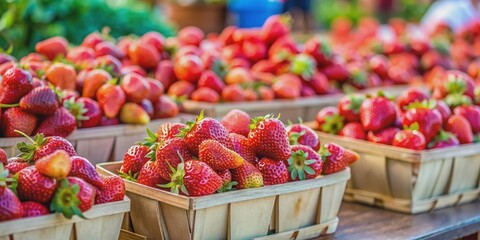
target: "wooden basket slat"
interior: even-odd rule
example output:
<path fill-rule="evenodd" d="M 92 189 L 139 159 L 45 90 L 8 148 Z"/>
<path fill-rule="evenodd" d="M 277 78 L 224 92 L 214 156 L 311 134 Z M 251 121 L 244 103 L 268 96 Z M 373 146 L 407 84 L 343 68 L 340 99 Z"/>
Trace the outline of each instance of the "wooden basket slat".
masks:
<path fill-rule="evenodd" d="M 324 234 L 330 234 L 334 233 L 337 227 L 339 219 L 337 218 L 329 221 L 322 224 L 318 224 L 299 229 L 270 235 L 256 238 L 252 238 L 255 240 L 289 240 L 294 239 L 298 240 L 305 239 L 313 239 L 318 237 Z"/>
<path fill-rule="evenodd" d="M 193 226 L 194 231 L 193 235 L 193 239 L 198 239 L 209 240 L 220 239 L 225 238 L 226 234 L 224 234 L 228 232 L 228 227 L 229 205 L 225 204 L 209 208 L 201 209 L 195 211 L 195 218 Z"/>
<path fill-rule="evenodd" d="M 188 211 L 184 209 L 165 203 L 160 203 L 163 219 L 165 222 L 167 231 L 164 231 L 163 234 L 168 235 L 168 238 L 171 239 L 186 240 L 191 239 L 192 234 L 188 217 Z"/>
<path fill-rule="evenodd" d="M 267 235 L 271 219 L 271 214 L 274 209 L 275 196 L 261 198 L 238 202 L 230 203 L 229 216 L 229 226 L 228 239 L 236 240 L 237 239 L 250 239 L 255 237 Z M 255 224 L 251 224 L 254 220 Z"/>
<path fill-rule="evenodd" d="M 81 221 L 75 224 L 75 231 L 76 239 L 118 239 L 120 234 L 121 226 L 122 220 L 123 222 L 124 213 L 116 214 L 94 219 L 87 221 Z M 106 232 L 105 229 L 110 229 Z"/>
<path fill-rule="evenodd" d="M 435 197 L 447 194 L 448 189 L 452 171 L 452 169 L 454 158 L 444 158 L 446 159 L 442 159 L 441 163 L 442 163 L 440 172 L 437 179 L 434 183 L 433 181 L 434 186 L 433 193 L 432 191 L 431 197 Z"/>
<path fill-rule="evenodd" d="M 352 175 L 351 181 L 354 186 L 363 189 L 367 189 L 370 191 L 382 194 L 390 195 L 390 190 L 386 164 L 385 157 L 380 155 L 374 155 L 366 153 L 360 153 L 361 160 L 351 166 L 352 170 L 358 174 Z M 374 181 L 378 184 L 373 185 L 369 183 Z"/>
<path fill-rule="evenodd" d="M 480 154 L 476 154 L 478 155 L 474 155 L 466 157 L 459 157 L 455 158 L 453 165 L 452 174 L 449 191 L 449 193 L 454 193 L 459 192 L 477 187 L 478 187 L 478 181 L 480 173 Z"/>
<path fill-rule="evenodd" d="M 322 224 L 336 217 L 341 205 L 341 201 L 336 200 L 343 198 L 346 186 L 346 180 L 345 182 L 341 182 L 337 184 L 331 185 L 323 186 L 321 190 L 321 199 L 320 203 L 318 216 L 317 220 L 317 224 Z"/>
<path fill-rule="evenodd" d="M 276 198 L 278 198 L 276 208 L 276 220 L 277 220 L 275 228 L 276 233 L 289 231 L 316 224 L 317 216 L 318 209 L 320 200 L 320 188 L 314 189 L 305 191 L 281 195 Z"/>
<path fill-rule="evenodd" d="M 90 160 L 92 164 L 96 165 L 97 163 L 106 162 L 103 160 L 110 158 L 110 155 L 115 144 L 115 137 L 107 137 L 105 138 L 101 138 L 83 139 L 74 141 L 75 148 L 78 155 Z"/>
<path fill-rule="evenodd" d="M 433 192 L 435 188 L 436 183 L 439 179 L 441 168 L 443 164 L 443 160 L 432 162 L 428 162 L 424 163 L 419 166 L 419 172 L 416 178 L 413 189 L 412 193 L 412 197 L 413 201 L 426 199 L 433 197 Z"/>
<path fill-rule="evenodd" d="M 23 232 L 20 232 L 13 234 L 13 240 L 19 240 L 42 239 L 69 239 L 72 234 L 73 227 L 73 223 L 69 224 L 66 224 L 55 226 L 48 227 L 41 229 Z"/>
<path fill-rule="evenodd" d="M 126 192 L 127 196 L 131 199 L 131 210 L 128 216 L 131 218 L 134 232 L 142 235 L 147 237 L 147 239 L 154 239 L 155 237 L 164 236 L 162 230 L 162 226 L 159 224 L 164 220 L 159 219 L 160 214 L 161 210 L 158 201 L 148 198 L 132 192 Z M 151 223 L 145 226 L 145 224 L 143 224 L 147 222 Z"/>
<path fill-rule="evenodd" d="M 413 171 L 412 167 L 413 167 L 411 163 L 400 160 L 390 158 L 386 158 L 387 164 L 387 174 L 390 187 L 393 198 L 404 199 L 410 199 L 412 192 L 412 182 L 411 180 L 413 176 Z M 353 187 L 356 189 L 363 189 L 356 186 Z M 359 163 L 363 161 L 365 159 L 360 159 Z"/>

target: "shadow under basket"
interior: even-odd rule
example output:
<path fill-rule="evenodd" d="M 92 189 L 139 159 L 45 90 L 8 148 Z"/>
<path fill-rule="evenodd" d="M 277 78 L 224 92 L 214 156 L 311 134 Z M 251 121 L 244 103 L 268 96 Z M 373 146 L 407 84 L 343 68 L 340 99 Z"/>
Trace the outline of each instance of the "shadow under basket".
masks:
<path fill-rule="evenodd" d="M 316 131 L 321 142 L 333 142 L 355 151 L 360 154 L 360 160 L 351 166 L 352 177 L 347 186 L 344 200 L 362 203 L 390 210 L 406 213 L 416 214 L 472 202 L 480 197 L 480 144 L 469 144 L 452 147 L 419 151 L 406 149 L 333 135 Z M 316 127 L 314 123 L 307 123 L 311 127 Z"/>
<path fill-rule="evenodd" d="M 123 225 L 124 229 L 146 237 L 148 239 L 173 239 L 177 240 L 190 239 L 308 239 L 335 232 L 338 224 L 337 214 L 341 203 L 347 181 L 350 177 L 350 169 L 314 179 L 252 189 L 247 189 L 199 197 L 188 197 L 149 187 L 125 180 L 127 194 L 132 201 L 131 212 Z M 122 164 L 120 161 L 112 163 L 104 163 L 97 165 L 97 171 L 103 174 L 110 175 L 115 174 Z"/>

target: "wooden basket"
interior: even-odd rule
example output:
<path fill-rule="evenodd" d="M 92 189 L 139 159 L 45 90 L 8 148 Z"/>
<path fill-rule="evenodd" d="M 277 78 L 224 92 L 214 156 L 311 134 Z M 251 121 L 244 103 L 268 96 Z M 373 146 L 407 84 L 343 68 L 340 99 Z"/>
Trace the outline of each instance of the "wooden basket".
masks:
<path fill-rule="evenodd" d="M 108 240 L 118 239 L 120 232 L 122 223 L 125 213 L 130 210 L 130 199 L 126 196 L 123 201 L 102 204 L 94 206 L 83 215 L 88 219 L 82 219 L 76 216 L 71 219 L 67 219 L 60 214 L 51 214 L 37 217 L 25 218 L 3 222 L 0 222 L 0 240 L 23 240 L 37 239 L 60 240 L 84 240 L 103 239 Z"/>
<path fill-rule="evenodd" d="M 173 118 L 169 118 L 154 120 L 147 125 L 132 125 L 124 124 L 112 126 L 80 129 L 75 130 L 67 139 L 73 144 L 79 156 L 87 158 L 94 164 L 102 162 L 112 161 L 122 159 L 126 151 L 137 141 L 141 141 L 146 135 L 146 127 L 154 131 L 162 124 L 168 122 L 183 122 L 195 118 L 195 116 L 187 114 L 180 114 Z M 0 138 L 0 148 L 4 149 L 9 157 L 13 156 L 19 153 L 16 144 L 27 140 L 23 137 L 16 138 Z"/>
<path fill-rule="evenodd" d="M 471 202 L 479 198 L 480 194 L 480 144 L 469 144 L 456 147 L 418 151 L 406 149 L 333 135 L 321 132 L 317 132 L 322 142 L 334 142 L 360 153 L 361 160 L 351 166 L 352 177 L 347 186 L 344 200 L 358 202 L 400 212 L 415 214 Z M 310 127 L 315 127 L 315 123 L 309 123 Z"/>
<path fill-rule="evenodd" d="M 130 222 L 124 222 L 123 228 L 144 236 L 148 239 L 172 239 L 177 240 L 192 239 L 307 239 L 335 232 L 338 221 L 337 214 L 340 206 L 346 183 L 350 176 L 350 169 L 338 173 L 309 180 L 259 188 L 242 190 L 200 197 L 185 197 L 125 180 L 128 197 L 132 199 L 132 207 L 129 216 Z M 111 175 L 116 173 L 122 162 L 97 164 L 97 171 L 103 174 Z"/>

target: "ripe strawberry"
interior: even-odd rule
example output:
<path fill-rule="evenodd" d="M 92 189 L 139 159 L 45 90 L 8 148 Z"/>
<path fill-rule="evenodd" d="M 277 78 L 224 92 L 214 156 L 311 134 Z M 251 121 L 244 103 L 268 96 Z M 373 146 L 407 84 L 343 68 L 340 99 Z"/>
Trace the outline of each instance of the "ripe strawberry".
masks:
<path fill-rule="evenodd" d="M 198 155 L 199 150 L 199 146 L 204 140 L 211 139 L 216 140 L 223 145 L 227 147 L 230 145 L 227 131 L 223 125 L 218 121 L 214 119 L 208 117 L 204 118 L 203 111 L 202 111 L 195 121 L 189 121 L 186 123 L 187 127 L 182 129 L 181 128 L 181 133 L 179 136 L 183 137 L 188 148 L 193 155 Z"/>
<path fill-rule="evenodd" d="M 14 67 L 12 67 L 3 74 L 2 75 L 2 80 L 0 84 L 0 103 L 7 104 L 11 104 L 16 103 L 25 95 L 30 92 L 33 88 L 33 84 L 32 77 L 30 73 L 24 70 Z"/>
<path fill-rule="evenodd" d="M 264 42 L 259 39 L 260 38 L 250 37 L 252 38 L 245 39 L 242 44 L 242 51 L 245 56 L 250 62 L 254 63 L 266 58 L 268 49 Z"/>
<path fill-rule="evenodd" d="M 112 77 L 107 71 L 106 71 L 102 69 L 96 69 L 89 71 L 85 76 L 83 82 L 82 97 L 95 98 L 97 94 L 98 89 L 103 85 L 113 78 Z"/>
<path fill-rule="evenodd" d="M 16 181 L 9 177 L 9 173 L 8 169 L 4 169 L 4 165 L 0 162 L 0 222 L 4 221 L 18 218 L 22 217 L 23 213 L 23 209 L 20 201 L 13 191 L 7 187 L 7 184 Z"/>
<path fill-rule="evenodd" d="M 275 96 L 278 98 L 294 99 L 300 97 L 302 83 L 300 78 L 293 74 L 283 74 L 278 77 L 277 81 L 273 83 L 272 88 L 275 93 Z"/>
<path fill-rule="evenodd" d="M 93 49 L 82 46 L 78 46 L 73 48 L 68 51 L 66 58 L 69 61 L 81 66 L 87 66 L 92 63 L 95 57 L 95 53 Z"/>
<path fill-rule="evenodd" d="M 236 182 L 237 182 L 236 188 L 240 189 L 255 188 L 261 187 L 264 186 L 264 182 L 262 174 L 253 164 L 247 161 L 244 161 L 243 165 L 235 169 L 231 169 L 232 176 L 232 180 Z"/>
<path fill-rule="evenodd" d="M 217 173 L 220 177 L 222 180 L 222 187 L 216 191 L 220 193 L 222 192 L 226 192 L 232 190 L 235 185 L 237 185 L 237 183 L 233 181 L 232 180 L 232 175 L 230 171 L 231 170 L 225 170 L 221 172 L 217 172 Z"/>
<path fill-rule="evenodd" d="M 239 154 L 227 148 L 217 141 L 215 140 L 209 139 L 203 141 L 199 146 L 198 159 L 206 163 L 216 171 L 223 171 L 229 169 L 233 169 L 239 167 L 243 164 L 244 160 Z"/>
<path fill-rule="evenodd" d="M 224 79 L 226 84 L 229 85 L 245 83 L 253 82 L 254 81 L 253 77 L 254 77 L 248 68 L 244 67 L 231 67 L 227 74 L 226 74 Z"/>
<path fill-rule="evenodd" d="M 50 60 L 54 60 L 57 56 L 65 56 L 67 52 L 68 42 L 65 38 L 58 36 L 57 37 L 53 37 L 39 42 L 35 45 L 35 51 L 45 56 Z"/>
<path fill-rule="evenodd" d="M 28 139 L 32 144 L 28 144 L 24 142 L 17 143 L 17 147 L 21 153 L 19 156 L 27 161 L 31 161 L 33 158 L 34 162 L 43 157 L 51 154 L 57 150 L 63 150 L 68 153 L 69 156 L 75 156 L 77 155 L 73 145 L 64 138 L 57 136 L 46 137 L 42 134 L 35 135 L 34 139 L 31 138 L 23 132 L 17 131 L 20 134 Z"/>
<path fill-rule="evenodd" d="M 45 75 L 49 82 L 50 82 L 55 86 L 65 90 L 74 90 L 75 88 L 76 81 L 77 77 L 77 74 L 73 66 L 65 64 L 65 63 L 58 62 L 49 66 L 45 74 Z"/>
<path fill-rule="evenodd" d="M 96 189 L 91 185 L 82 179 L 81 178 L 73 177 L 67 177 L 68 183 L 69 181 L 70 186 L 74 185 L 78 185 L 80 189 L 77 195 L 77 197 L 80 202 L 79 206 L 78 207 L 80 211 L 84 212 L 88 210 L 93 206 L 95 201 Z M 62 182 L 60 185 L 62 186 Z"/>
<path fill-rule="evenodd" d="M 250 118 L 249 114 L 241 110 L 237 109 L 234 109 L 230 111 L 221 119 L 220 123 L 226 128 L 226 130 L 230 133 L 236 133 L 244 136 L 247 137 L 249 132 L 250 132 L 249 126 L 250 122 Z"/>
<path fill-rule="evenodd" d="M 149 123 L 150 121 L 150 117 L 146 111 L 139 105 L 135 103 L 130 102 L 126 102 L 122 107 L 119 116 L 121 122 L 127 124 L 138 124 L 145 125 Z"/>
<path fill-rule="evenodd" d="M 49 202 L 52 198 L 56 188 L 56 180 L 52 178 L 43 175 L 33 166 L 25 168 L 18 172 L 18 183 L 17 190 L 19 198 L 24 201 L 35 201 L 41 203 L 45 203 Z"/>
<path fill-rule="evenodd" d="M 35 132 L 35 134 L 42 133 L 46 136 L 55 136 L 66 137 L 72 133 L 76 128 L 76 121 L 74 116 L 65 108 L 61 107 L 52 115 L 47 117 L 41 122 Z"/>
<path fill-rule="evenodd" d="M 266 20 L 261 29 L 260 34 L 261 37 L 263 41 L 269 44 L 271 44 L 276 40 L 286 35 L 290 32 L 290 17 L 286 15 L 272 15 Z"/>
<path fill-rule="evenodd" d="M 475 83 L 472 78 L 465 73 L 457 70 L 447 70 L 443 76 L 444 78 L 440 81 L 436 81 L 438 82 L 435 88 L 434 92 L 436 92 L 440 95 L 435 97 L 443 97 L 448 94 L 463 94 L 473 99 L 474 97 L 474 93 Z"/>
<path fill-rule="evenodd" d="M 108 82 L 101 87 L 97 92 L 97 96 L 98 102 L 104 113 L 108 118 L 116 118 L 119 113 L 121 108 L 126 101 L 126 97 L 125 93 L 120 86 L 114 85 L 116 84 L 112 82 Z"/>
<path fill-rule="evenodd" d="M 137 103 L 141 102 L 141 100 L 149 96 L 149 85 L 147 81 L 143 77 L 139 75 L 134 73 L 130 73 L 130 74 L 125 75 L 122 80 L 120 86 L 125 93 L 127 100 L 131 102 Z"/>
<path fill-rule="evenodd" d="M 300 94 L 302 98 L 303 97 L 308 97 L 315 96 L 316 94 L 314 90 L 308 86 L 306 85 L 302 85 Z"/>
<path fill-rule="evenodd" d="M 312 56 L 318 64 L 320 66 L 326 66 L 331 64 L 332 54 L 331 46 L 327 42 L 323 40 L 318 37 L 314 37 L 305 42 L 303 52 Z"/>
<path fill-rule="evenodd" d="M 225 88 L 225 84 L 216 73 L 210 70 L 205 70 L 201 75 L 198 81 L 197 87 L 199 88 L 203 87 L 207 87 L 212 89 L 216 91 L 217 93 L 221 94 L 222 90 Z"/>
<path fill-rule="evenodd" d="M 418 129 L 411 129 L 421 132 L 424 136 L 427 143 L 431 141 L 437 134 L 441 130 L 442 126 L 442 117 L 440 113 L 435 109 L 435 102 L 433 101 L 428 102 L 424 100 L 423 104 L 418 102 L 410 104 L 401 119 L 402 124 L 406 129 L 413 124 L 418 125 Z"/>
<path fill-rule="evenodd" d="M 82 179 L 88 183 L 96 187 L 103 187 L 105 183 L 104 182 L 101 177 L 96 171 L 94 166 L 86 159 L 82 157 L 78 156 L 71 156 L 71 157 L 72 166 L 68 176 L 81 178 Z"/>
<path fill-rule="evenodd" d="M 161 125 L 156 132 L 157 136 L 157 142 L 161 142 L 161 141 L 169 139 L 174 138 L 180 133 L 180 129 L 184 128 L 187 126 L 185 124 L 181 123 L 172 123 L 168 122 Z"/>
<path fill-rule="evenodd" d="M 9 157 L 7 164 L 5 165 L 5 169 L 6 169 L 13 175 L 25 168 L 30 166 L 30 164 L 25 160 L 19 157 L 11 157 L 10 159 Z"/>
<path fill-rule="evenodd" d="M 183 45 L 190 45 L 199 46 L 201 41 L 204 37 L 204 33 L 203 32 L 200 28 L 193 26 L 189 26 L 181 29 L 178 33 L 178 41 Z"/>
<path fill-rule="evenodd" d="M 144 164 L 150 159 L 146 157 L 146 156 L 149 151 L 149 147 L 142 145 L 134 145 L 129 148 L 125 154 L 123 159 L 123 163 L 120 169 L 120 172 L 127 174 L 131 176 L 135 176 L 141 169 Z"/>
<path fill-rule="evenodd" d="M 448 131 L 452 133 L 457 137 L 461 144 L 473 143 L 473 137 L 472 128 L 470 124 L 466 118 L 460 115 L 452 115 L 448 120 L 445 126 L 445 130 Z"/>
<path fill-rule="evenodd" d="M 305 83 L 313 90 L 315 94 L 320 95 L 328 94 L 330 92 L 330 88 L 328 80 L 324 74 L 320 72 L 315 71 L 313 75 L 310 79 L 306 80 Z"/>
<path fill-rule="evenodd" d="M 273 90 L 269 87 L 265 86 L 262 86 L 257 89 L 259 90 L 257 90 L 261 100 L 268 101 L 273 100 L 275 98 L 275 94 Z"/>
<path fill-rule="evenodd" d="M 353 138 L 358 139 L 365 140 L 366 136 L 365 132 L 359 122 L 349 122 L 351 123 L 347 123 L 339 132 L 338 135 Z"/>
<path fill-rule="evenodd" d="M 255 164 L 258 162 L 258 158 L 256 156 L 255 151 L 249 143 L 247 137 L 234 133 L 230 133 L 229 136 L 229 140 L 230 138 L 231 145 L 230 149 L 239 154 L 244 160 L 249 162 L 253 164 Z"/>
<path fill-rule="evenodd" d="M 90 98 L 84 97 L 80 97 L 75 100 L 71 99 L 64 102 L 64 107 L 68 109 L 70 113 L 74 116 L 77 122 L 77 126 L 80 128 L 87 128 L 99 126 L 103 115 L 103 114 L 98 103 L 94 100 Z"/>
<path fill-rule="evenodd" d="M 154 108 L 154 119 L 165 118 L 170 118 L 176 116 L 179 112 L 179 107 L 170 97 L 163 95 L 161 96 L 160 96 L 158 101 L 153 102 Z"/>
<path fill-rule="evenodd" d="M 105 56 L 98 57 L 94 60 L 93 65 L 96 68 L 109 69 L 107 70 L 115 75 L 120 75 L 121 73 L 121 69 L 122 63 L 118 59 L 114 57 L 109 55 L 105 55 Z"/>
<path fill-rule="evenodd" d="M 471 126 L 473 133 L 476 134 L 480 132 L 480 107 L 478 106 L 458 106 L 453 110 L 454 114 L 463 116 L 466 120 L 467 119 Z"/>
<path fill-rule="evenodd" d="M 226 102 L 240 102 L 245 100 L 245 98 L 244 93 L 242 89 L 238 84 L 233 84 L 235 85 L 227 85 L 223 90 L 221 95 L 223 100 Z"/>
<path fill-rule="evenodd" d="M 21 217 L 30 217 L 46 215 L 50 213 L 50 212 L 46 206 L 45 208 L 45 205 L 35 202 L 31 201 L 26 201 L 28 202 L 22 202 L 21 204 L 23 211 L 23 216 Z"/>
<path fill-rule="evenodd" d="M 337 108 L 332 106 L 328 106 L 319 111 L 316 116 L 316 121 L 318 125 L 318 129 L 323 132 L 326 132 L 332 134 L 337 134 L 343 127 L 344 123 L 344 119 L 339 113 Z"/>
<path fill-rule="evenodd" d="M 158 188 L 158 185 L 161 184 L 168 183 L 168 181 L 162 178 L 160 174 L 160 171 L 158 161 L 147 161 L 141 168 L 139 172 L 138 171 L 138 176 L 136 180 L 137 183 L 147 186 L 155 188 Z M 132 179 L 132 177 L 125 175 L 121 175 L 121 177 L 123 177 L 130 180 L 130 179 L 135 180 L 135 174 Z"/>
<path fill-rule="evenodd" d="M 172 173 L 170 166 L 175 168 L 182 162 L 182 158 L 187 161 L 195 158 L 191 153 L 187 147 L 185 140 L 182 138 L 175 137 L 170 139 L 165 140 L 157 144 L 152 145 L 151 149 L 154 150 L 146 156 L 157 161 L 158 169 L 160 175 L 163 179 L 167 180 L 171 180 L 170 176 Z M 150 136 L 150 142 L 154 142 L 154 136 Z"/>
<path fill-rule="evenodd" d="M 365 99 L 366 98 L 362 95 L 358 94 L 351 94 L 353 95 L 348 95 L 343 97 L 339 100 L 338 107 L 338 111 L 340 115 L 344 117 L 344 119 L 348 122 L 355 122 L 359 121 L 359 111 L 360 107 Z"/>
<path fill-rule="evenodd" d="M 321 153 L 322 158 L 324 158 L 324 164 L 322 172 L 322 174 L 330 174 L 338 172 L 344 170 L 347 166 L 348 164 L 345 157 L 345 153 L 346 149 L 334 143 L 328 143 L 323 146 L 324 148 Z"/>
<path fill-rule="evenodd" d="M 143 44 L 142 42 L 138 41 L 134 42 L 129 45 L 128 56 L 129 56 L 132 63 L 136 64 L 146 69 L 155 69 L 161 59 L 161 57 L 159 53 L 155 47 L 151 45 L 147 44 Z"/>
<path fill-rule="evenodd" d="M 7 165 L 8 161 L 6 152 L 4 152 L 6 151 L 0 148 L 0 163 L 4 165 L 4 166 Z"/>
<path fill-rule="evenodd" d="M 323 74 L 330 80 L 342 82 L 347 80 L 350 76 L 350 74 L 344 65 L 342 64 L 337 63 L 333 63 L 333 64 L 326 67 L 322 70 Z"/>
<path fill-rule="evenodd" d="M 192 55 L 185 55 L 180 57 L 175 61 L 174 70 L 176 77 L 181 80 L 187 81 L 192 83 L 196 83 L 202 74 L 204 68 L 203 64 L 201 60 L 198 56 Z"/>
<path fill-rule="evenodd" d="M 298 124 L 293 124 L 288 126 L 287 128 L 287 132 L 289 139 L 290 145 L 298 145 L 298 144 L 310 147 L 317 152 L 320 148 L 320 141 L 316 133 L 310 128 L 300 123 Z"/>
<path fill-rule="evenodd" d="M 2 134 L 6 137 L 17 137 L 22 136 L 14 131 L 17 130 L 22 131 L 28 135 L 32 134 L 37 126 L 37 117 L 34 115 L 25 111 L 18 107 L 13 107 L 15 108 L 10 108 L 6 110 L 1 118 L 1 128 Z"/>
<path fill-rule="evenodd" d="M 289 147 L 289 140 L 288 135 L 286 129 L 284 125 L 280 120 L 269 115 L 265 115 L 267 116 L 254 118 L 251 120 L 250 131 L 248 138 L 249 144 L 254 148 L 257 156 L 266 157 L 279 161 L 284 161 L 288 159 L 291 155 L 291 151 Z"/>
<path fill-rule="evenodd" d="M 288 174 L 289 181 L 293 181 L 311 179 L 315 178 L 321 174 L 322 170 L 323 162 L 321 156 L 315 151 L 309 147 L 302 145 L 292 145 L 291 148 L 292 154 L 288 161 L 283 162 L 288 168 L 289 176 Z"/>
<path fill-rule="evenodd" d="M 165 89 L 162 83 L 156 79 L 150 78 L 146 77 L 148 78 L 145 78 L 147 82 L 149 87 L 149 91 L 148 100 L 152 101 L 153 102 L 157 100 L 165 91 Z"/>
<path fill-rule="evenodd" d="M 159 52 L 162 52 L 164 48 L 165 42 L 165 37 L 161 34 L 157 32 L 152 31 L 146 33 L 139 38 L 139 42 L 143 44 L 147 44 L 152 46 L 156 48 Z"/>
<path fill-rule="evenodd" d="M 219 102 L 220 98 L 220 95 L 214 90 L 210 88 L 206 87 L 199 87 L 201 88 L 197 88 L 193 93 L 192 91 L 191 98 L 192 100 L 197 101 L 204 102 L 215 103 Z"/>
<path fill-rule="evenodd" d="M 49 155 L 43 157 L 35 161 L 35 166 L 40 173 L 44 175 L 58 180 L 67 177 L 72 167 L 72 162 L 68 153 L 62 150 L 58 150 L 53 153 Z"/>
<path fill-rule="evenodd" d="M 440 133 L 426 146 L 430 149 L 443 148 L 445 147 L 456 146 L 460 145 L 460 143 L 457 137 L 453 134 L 442 130 L 442 131 L 438 132 Z"/>
<path fill-rule="evenodd" d="M 442 116 L 442 121 L 444 125 L 447 123 L 448 119 L 452 114 L 452 112 L 450 108 L 445 102 L 441 100 L 437 100 L 436 108 Z"/>
<path fill-rule="evenodd" d="M 387 127 L 391 125 L 395 122 L 397 113 L 395 105 L 381 93 L 377 96 L 365 99 L 361 105 L 359 111 L 360 117 L 360 121 L 364 130 L 369 131 L 377 131 Z"/>
<path fill-rule="evenodd" d="M 397 103 L 399 107 L 402 111 L 407 110 L 408 105 L 417 101 L 420 102 L 424 101 L 429 99 L 429 95 L 420 89 L 416 88 L 410 88 L 405 91 L 401 93 L 397 100 Z"/>
<path fill-rule="evenodd" d="M 289 177 L 289 173 L 285 164 L 283 161 L 278 161 L 274 160 L 264 157 L 258 162 L 257 167 L 258 169 L 261 173 L 263 178 L 263 182 L 265 186 L 271 185 L 282 184 L 288 181 Z"/>
<path fill-rule="evenodd" d="M 401 130 L 395 134 L 394 139 L 392 143 L 393 146 L 410 149 L 417 150 L 422 150 L 426 148 L 426 141 L 424 135 L 420 132 L 416 130 Z"/>
<path fill-rule="evenodd" d="M 97 44 L 102 42 L 104 41 L 102 35 L 98 32 L 93 32 L 89 34 L 84 38 L 84 39 L 81 45 L 87 47 L 94 49 Z"/>
<path fill-rule="evenodd" d="M 112 43 L 107 41 L 105 41 L 97 44 L 96 45 L 94 49 L 95 49 L 95 56 L 97 57 L 106 55 L 110 55 L 116 58 L 120 59 L 124 57 L 125 57 L 125 55 L 122 51 L 122 50 Z"/>
<path fill-rule="evenodd" d="M 59 106 L 59 104 L 56 93 L 49 87 L 43 86 L 45 87 L 38 87 L 29 92 L 28 94 L 21 98 L 20 103 L 20 107 L 24 110 L 28 112 L 33 114 L 48 115 L 55 113 Z"/>
<path fill-rule="evenodd" d="M 382 144 L 392 145 L 393 140 L 396 133 L 400 131 L 400 129 L 395 127 L 389 127 L 376 132 L 370 131 L 368 132 L 367 136 L 367 140 L 371 142 Z"/>
<path fill-rule="evenodd" d="M 102 176 L 102 178 L 105 183 L 104 187 L 98 188 L 97 189 L 95 200 L 95 204 L 98 204 L 123 200 L 125 195 L 125 185 L 121 177 L 115 176 Z"/>
<path fill-rule="evenodd" d="M 179 98 L 180 97 L 185 96 L 185 98 L 190 98 L 190 96 L 195 89 L 195 85 L 192 84 L 192 83 L 185 81 L 177 81 L 171 85 L 167 93 L 170 96 Z"/>

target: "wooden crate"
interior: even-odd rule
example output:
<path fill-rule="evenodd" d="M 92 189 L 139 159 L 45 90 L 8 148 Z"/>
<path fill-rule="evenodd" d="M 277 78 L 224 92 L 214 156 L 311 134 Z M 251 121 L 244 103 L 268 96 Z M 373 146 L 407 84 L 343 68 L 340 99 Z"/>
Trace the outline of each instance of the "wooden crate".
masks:
<path fill-rule="evenodd" d="M 67 139 L 73 144 L 76 150 L 79 155 L 88 159 L 94 164 L 102 162 L 112 161 L 122 159 L 128 148 L 138 141 L 142 141 L 145 136 L 146 138 L 146 127 L 154 131 L 162 124 L 168 122 L 183 122 L 195 118 L 195 116 L 187 114 L 180 114 L 173 118 L 160 119 L 151 121 L 148 125 L 130 125 L 124 124 L 113 126 L 79 129 L 75 130 Z M 13 156 L 19 153 L 16 144 L 23 141 L 28 141 L 23 137 L 19 137 L 17 138 L 0 138 L 0 148 L 4 149 L 9 157 Z"/>
<path fill-rule="evenodd" d="M 361 157 L 360 161 L 351 166 L 352 177 L 347 186 L 346 193 L 344 199 L 348 201 L 358 202 L 400 212 L 415 214 L 471 202 L 480 197 L 480 144 L 470 144 L 447 148 L 418 151 L 406 149 L 338 136 L 325 133 L 317 132 L 322 142 L 334 142 L 359 153 Z"/>
<path fill-rule="evenodd" d="M 25 218 L 0 222 L 0 240 L 24 240 L 37 239 L 60 240 L 71 240 L 118 239 L 120 233 L 122 221 L 126 212 L 130 211 L 130 199 L 127 197 L 122 201 L 96 205 L 83 214 L 88 219 L 83 219 L 75 216 L 71 219 L 67 219 L 60 214 L 53 214 L 37 217 Z"/>
<path fill-rule="evenodd" d="M 188 197 L 178 195 L 125 180 L 127 193 L 132 202 L 131 211 L 129 215 L 129 221 L 123 223 L 124 229 L 146 237 L 148 239 L 173 239 L 177 240 L 192 239 L 307 239 L 335 232 L 338 222 L 337 215 L 347 181 L 350 177 L 350 169 L 338 173 L 309 180 L 259 188 L 242 190 L 200 197 Z M 121 162 L 97 164 L 97 171 L 103 174 L 115 174 L 121 166 Z"/>

